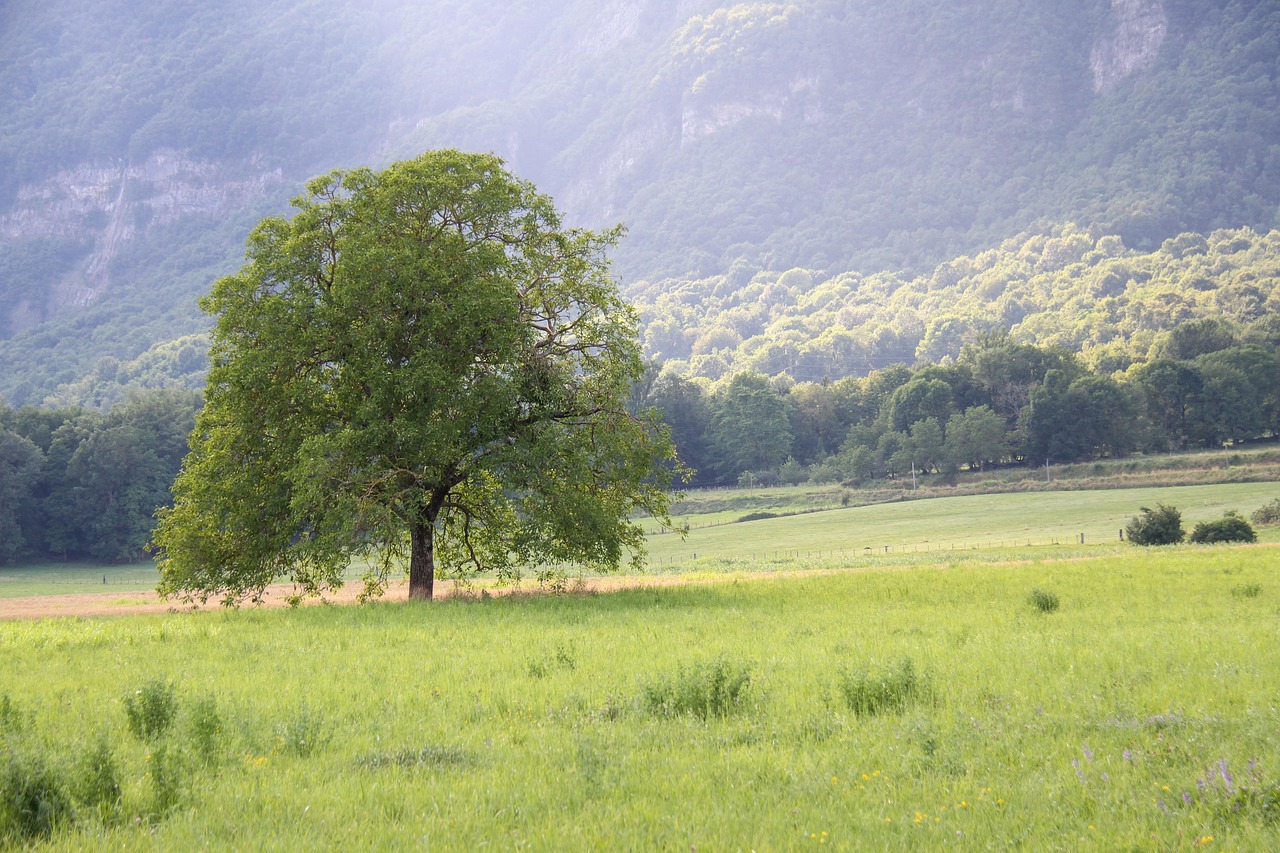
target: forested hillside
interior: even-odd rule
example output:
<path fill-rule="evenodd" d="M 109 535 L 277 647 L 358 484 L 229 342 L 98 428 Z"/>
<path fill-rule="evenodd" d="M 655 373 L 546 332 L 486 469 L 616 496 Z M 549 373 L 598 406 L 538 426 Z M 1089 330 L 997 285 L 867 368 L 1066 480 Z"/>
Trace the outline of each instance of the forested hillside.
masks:
<path fill-rule="evenodd" d="M 729 3 L 712 0 L 581 0 L 493 5 L 470 0 L 357 4 L 334 0 L 244 2 L 15 0 L 0 7 L 0 393 L 11 402 L 110 403 L 129 386 L 199 382 L 199 336 L 209 323 L 194 308 L 214 277 L 238 265 L 247 231 L 262 215 L 282 211 L 307 177 L 332 168 L 384 162 L 431 147 L 494 150 L 566 208 L 573 222 L 594 227 L 623 222 L 630 232 L 615 260 L 622 280 L 643 302 L 715 279 L 728 290 L 765 282 L 793 268 L 849 297 L 850 311 L 958 256 L 969 256 L 996 301 L 1003 297 L 982 254 L 1029 230 L 1067 240 L 1061 223 L 1074 222 L 1093 241 L 1112 234 L 1127 249 L 1150 253 L 1178 235 L 1244 228 L 1266 235 L 1280 209 L 1280 101 L 1276 96 L 1280 14 L 1271 3 L 1239 0 L 1023 0 Z M 939 358 L 959 341 L 932 313 L 952 285 L 937 285 L 934 302 L 907 305 L 926 326 L 918 339 L 878 314 L 874 330 L 900 335 L 898 344 L 860 342 L 873 361 L 851 356 L 856 371 L 885 356 Z M 687 350 L 654 348 L 692 366 L 699 329 L 684 326 Z M 1008 298 L 1005 324 L 1039 335 L 1024 311 Z M 1194 301 L 1209 303 L 1219 280 L 1211 275 Z M 1107 344 L 1096 328 L 1070 345 Z"/>
<path fill-rule="evenodd" d="M 945 262 L 926 275 L 909 277 L 892 273 L 827 275 L 818 270 L 796 268 L 782 273 L 728 274 L 686 282 L 666 281 L 635 287 L 635 301 L 644 321 L 647 355 L 671 373 L 718 382 L 743 370 L 809 382 L 864 375 L 881 366 L 950 360 L 986 333 L 1006 331 L 1017 340 L 1081 353 L 1083 363 L 1107 374 L 1159 355 L 1154 349 L 1165 333 L 1195 319 L 1214 318 L 1270 344 L 1280 343 L 1280 231 L 1261 234 L 1248 229 L 1220 230 L 1207 236 L 1185 233 L 1165 241 L 1154 253 L 1128 249 L 1121 238 L 1067 226 L 1046 234 L 1024 233 L 993 249 Z"/>

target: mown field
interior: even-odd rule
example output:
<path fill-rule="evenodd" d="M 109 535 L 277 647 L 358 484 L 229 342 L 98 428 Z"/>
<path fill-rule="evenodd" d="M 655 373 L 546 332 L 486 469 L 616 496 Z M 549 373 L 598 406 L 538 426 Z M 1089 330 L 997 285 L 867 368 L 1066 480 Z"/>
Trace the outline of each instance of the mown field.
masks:
<path fill-rule="evenodd" d="M 1145 550 L 1008 563 L 917 556 L 852 570 L 839 558 L 815 558 L 806 565 L 832 572 L 625 591 L 593 596 L 478 598 L 445 602 L 0 623 L 0 738 L 4 744 L 0 836 L 17 845 L 40 839 L 49 849 L 348 849 L 352 848 L 739 849 L 1280 849 L 1280 658 L 1273 654 L 1280 622 L 1276 545 Z"/>
<path fill-rule="evenodd" d="M 1120 542 L 1119 531 L 1142 507 L 1164 502 L 1180 508 L 1188 533 L 1196 521 L 1213 520 L 1232 508 L 1246 515 L 1280 495 L 1280 486 L 1273 481 L 1098 490 L 1080 490 L 969 495 L 840 507 L 840 487 L 795 487 L 694 492 L 682 503 L 677 521 L 691 526 L 687 537 L 661 533 L 649 537 L 649 572 L 665 574 L 796 569 L 817 560 L 837 559 L 841 565 L 877 565 L 885 557 L 901 563 L 905 555 L 920 556 L 927 564 L 942 557 L 982 561 L 1066 556 L 1070 548 L 1086 555 L 1129 552 L 1130 547 Z M 159 579 L 151 563 L 110 566 L 54 563 L 0 569 L 0 599 L 31 596 L 109 593 L 131 603 L 135 593 L 154 589 Z M 1259 540 L 1280 542 L 1280 528 L 1259 528 Z M 750 512 L 773 512 L 780 517 L 736 523 Z M 348 573 L 353 580 L 362 573 L 358 565 Z"/>

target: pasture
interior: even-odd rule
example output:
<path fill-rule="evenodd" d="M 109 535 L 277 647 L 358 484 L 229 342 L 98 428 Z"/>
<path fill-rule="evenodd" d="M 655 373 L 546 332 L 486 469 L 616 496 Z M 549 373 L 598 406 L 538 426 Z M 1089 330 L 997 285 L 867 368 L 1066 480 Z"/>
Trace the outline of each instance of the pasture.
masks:
<path fill-rule="evenodd" d="M 4 785 L 45 806 L 46 825 L 0 811 L 0 835 L 57 849 L 349 849 L 353 848 L 734 849 L 1277 849 L 1280 845 L 1280 658 L 1272 654 L 1280 622 L 1276 545 L 1128 550 L 1094 558 L 958 563 L 944 555 L 883 558 L 860 570 L 829 556 L 809 564 L 830 574 L 748 579 L 577 596 L 476 597 L 423 605 L 394 604 L 0 623 L 0 728 Z"/>

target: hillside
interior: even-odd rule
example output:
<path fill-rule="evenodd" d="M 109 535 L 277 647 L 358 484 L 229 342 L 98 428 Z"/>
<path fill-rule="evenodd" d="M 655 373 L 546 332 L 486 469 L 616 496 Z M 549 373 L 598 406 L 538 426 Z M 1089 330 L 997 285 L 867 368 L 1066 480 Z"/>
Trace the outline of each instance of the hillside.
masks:
<path fill-rule="evenodd" d="M 985 333 L 1007 330 L 1016 340 L 1080 352 L 1089 366 L 1106 374 L 1146 361 L 1165 333 L 1195 319 L 1218 318 L 1253 341 L 1273 347 L 1280 342 L 1280 231 L 1220 230 L 1206 236 L 1188 233 L 1169 239 L 1152 253 L 1128 249 L 1120 237 L 1066 226 L 1044 234 L 1026 232 L 978 254 L 951 259 L 925 275 L 826 273 L 808 269 L 639 285 L 633 293 L 644 324 L 647 354 L 669 372 L 717 382 L 745 370 L 807 383 L 864 375 L 880 367 L 953 359 Z"/>
<path fill-rule="evenodd" d="M 0 294 L 0 394 L 16 405 L 106 382 L 152 347 L 207 328 L 194 299 L 242 257 L 243 237 L 260 216 L 281 211 L 306 177 L 333 168 L 388 160 L 440 146 L 497 151 L 587 227 L 625 222 L 630 234 L 616 258 L 618 273 L 637 295 L 719 275 L 745 287 L 757 271 L 818 270 L 820 278 L 885 270 L 914 277 L 953 257 L 977 254 L 1029 229 L 1045 233 L 1067 221 L 1145 252 L 1184 232 L 1274 228 L 1280 200 L 1280 111 L 1276 88 L 1280 16 L 1269 3 L 1216 0 L 1064 0 L 1031 4 L 1008 1 L 734 3 L 698 0 L 533 2 L 497 7 L 470 0 L 356 5 L 334 0 L 201 3 L 179 0 L 148 3 L 14 0 L 0 8 Z"/>

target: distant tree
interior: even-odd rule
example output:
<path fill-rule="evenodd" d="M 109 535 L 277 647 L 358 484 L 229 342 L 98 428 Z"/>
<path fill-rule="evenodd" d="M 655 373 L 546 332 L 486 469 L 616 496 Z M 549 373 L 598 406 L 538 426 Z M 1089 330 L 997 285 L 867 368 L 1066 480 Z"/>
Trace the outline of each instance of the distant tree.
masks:
<path fill-rule="evenodd" d="M 890 397 L 887 407 L 883 410 L 888 428 L 905 432 L 916 422 L 930 418 L 945 422 L 954 411 L 954 393 L 952 387 L 943 379 L 925 377 L 915 377 L 894 391 Z"/>
<path fill-rule="evenodd" d="M 1037 465 L 1048 460 L 1069 461 L 1105 454 L 1120 455 L 1134 448 L 1137 437 L 1133 430 L 1134 402 L 1128 391 L 1113 379 L 1085 374 L 1072 381 L 1065 371 L 1051 370 L 1040 385 L 1034 389 L 1019 421 L 1024 456 Z"/>
<path fill-rule="evenodd" d="M 777 392 L 765 377 L 758 374 L 743 373 L 735 376 L 711 401 L 711 448 L 714 466 L 721 477 L 735 479 L 744 471 L 759 471 L 776 469 L 790 454 L 793 440 L 787 400 Z"/>
<path fill-rule="evenodd" d="M 850 424 L 846 416 L 847 407 L 842 407 L 836 387 L 830 383 L 802 383 L 795 386 L 789 393 L 792 429 L 794 436 L 793 450 L 799 462 L 809 464 L 837 451 L 848 431 Z"/>
<path fill-rule="evenodd" d="M 44 458 L 39 448 L 32 441 L 6 429 L 0 429 L 0 565 L 15 562 L 28 551 L 29 544 L 24 533 L 24 517 L 34 509 L 34 490 L 41 474 Z"/>
<path fill-rule="evenodd" d="M 1229 348 L 1235 345 L 1237 338 L 1236 328 L 1229 320 L 1213 317 L 1206 317 L 1179 324 L 1164 335 L 1152 348 L 1151 357 L 1155 359 L 1190 360 L 1206 354 Z"/>
<path fill-rule="evenodd" d="M 85 413 L 64 424 L 53 434 L 46 469 L 47 495 L 43 500 L 45 545 L 54 555 L 117 562 L 142 559 L 154 528 L 156 510 L 170 503 L 172 484 L 179 471 L 199 403 L 199 395 L 187 390 L 136 391 L 107 413 Z"/>
<path fill-rule="evenodd" d="M 700 386 L 678 375 L 664 374 L 655 381 L 644 401 L 646 406 L 656 408 L 669 430 L 680 460 L 697 478 L 699 470 L 709 475 L 708 439 L 710 420 L 710 410 L 706 396 Z"/>
<path fill-rule="evenodd" d="M 1042 381 L 1049 370 L 1058 369 L 1074 375 L 1080 371 L 1072 354 L 1060 348 L 1042 348 L 1014 341 L 1005 329 L 981 334 L 973 343 L 965 346 L 961 353 L 960 362 L 969 366 L 975 381 L 984 388 L 992 407 L 1012 428 L 1029 399 L 1032 388 Z"/>
<path fill-rule="evenodd" d="M 1010 442 L 1004 419 L 990 408 L 984 405 L 970 408 L 952 416 L 946 425 L 945 455 L 956 465 L 968 464 L 972 468 L 983 469 L 988 462 L 998 461 L 1010 453 Z"/>
<path fill-rule="evenodd" d="M 353 554 L 375 557 L 365 593 L 381 593 L 393 562 L 407 555 L 410 599 L 431 598 L 438 565 L 452 572 L 518 572 L 520 567 L 570 562 L 615 568 L 628 550 L 638 559 L 644 537 L 632 514 L 642 510 L 665 520 L 673 471 L 661 464 L 675 453 L 667 433 L 652 417 L 630 414 L 624 406 L 643 369 L 634 316 L 610 279 L 605 252 L 618 236 L 564 228 L 551 199 L 515 177 L 493 156 L 436 150 L 377 172 L 366 169 L 330 173 L 309 183 L 292 219 L 266 218 L 250 236 L 247 266 L 218 282 L 201 305 L 216 316 L 207 395 L 181 475 L 156 533 L 162 593 L 197 600 L 255 598 L 277 578 L 289 578 L 307 594 L 338 586 Z"/>
<path fill-rule="evenodd" d="M 1193 363 L 1164 359 L 1156 359 L 1135 367 L 1128 375 L 1140 390 L 1147 418 L 1158 438 L 1167 448 L 1185 448 L 1191 440 L 1196 407 L 1200 403 L 1203 391 L 1203 377 Z"/>
<path fill-rule="evenodd" d="M 1185 535 L 1182 526 L 1180 512 L 1174 507 L 1158 503 L 1155 509 L 1140 507 L 1140 515 L 1132 518 L 1125 528 L 1126 536 L 1131 543 L 1144 546 L 1175 544 L 1183 541 Z"/>

